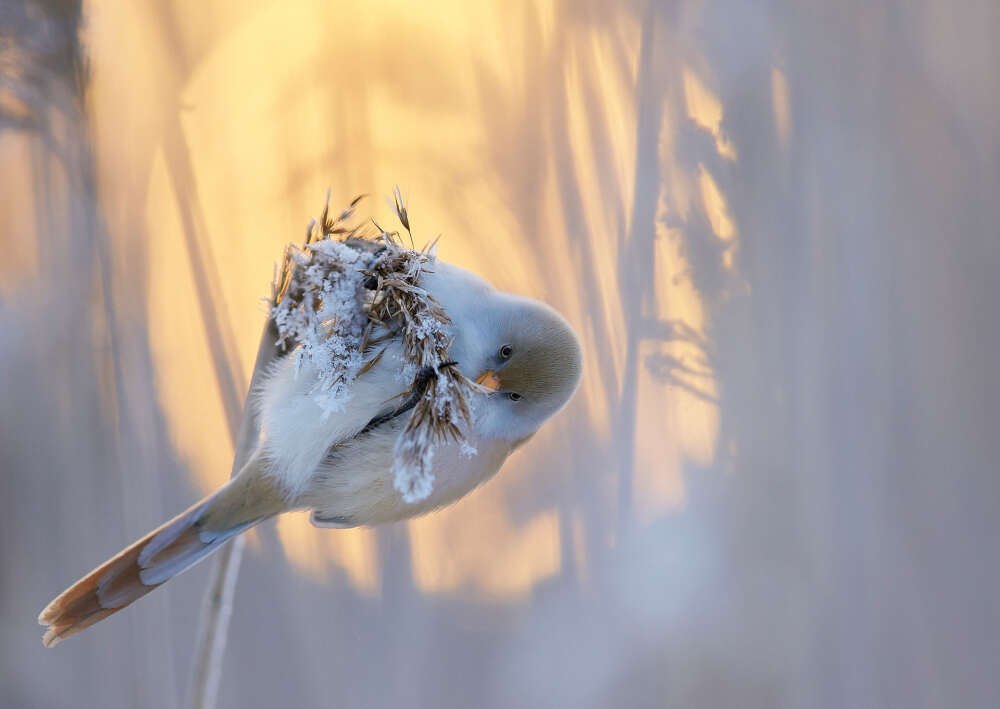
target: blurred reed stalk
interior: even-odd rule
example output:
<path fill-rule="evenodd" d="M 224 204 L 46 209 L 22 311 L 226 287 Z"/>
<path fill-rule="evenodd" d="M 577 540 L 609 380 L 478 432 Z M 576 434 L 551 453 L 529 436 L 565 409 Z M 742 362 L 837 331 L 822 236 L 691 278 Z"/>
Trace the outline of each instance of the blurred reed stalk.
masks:
<path fill-rule="evenodd" d="M 215 706 L 220 679 L 233 598 L 245 541 L 244 536 L 240 535 L 216 554 L 212 573 L 203 604 L 194 655 L 193 678 L 189 706 L 193 709 L 210 709 Z M 250 397 L 263 373 L 280 353 L 277 346 L 278 332 L 273 320 L 269 317 L 262 335 L 240 426 L 231 474 L 235 476 L 242 468 L 255 448 L 260 434 L 260 421 L 250 403 Z"/>

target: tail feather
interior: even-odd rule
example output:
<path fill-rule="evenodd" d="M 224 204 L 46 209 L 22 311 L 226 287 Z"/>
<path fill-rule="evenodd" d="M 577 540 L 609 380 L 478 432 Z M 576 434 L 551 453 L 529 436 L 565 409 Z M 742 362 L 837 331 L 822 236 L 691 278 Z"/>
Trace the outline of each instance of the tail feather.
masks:
<path fill-rule="evenodd" d="M 170 579 L 208 556 L 233 537 L 283 510 L 283 501 L 278 494 L 259 496 L 261 482 L 248 482 L 249 477 L 234 481 L 134 543 L 78 581 L 53 600 L 39 615 L 39 623 L 47 627 L 42 644 L 50 647 L 124 608 Z"/>

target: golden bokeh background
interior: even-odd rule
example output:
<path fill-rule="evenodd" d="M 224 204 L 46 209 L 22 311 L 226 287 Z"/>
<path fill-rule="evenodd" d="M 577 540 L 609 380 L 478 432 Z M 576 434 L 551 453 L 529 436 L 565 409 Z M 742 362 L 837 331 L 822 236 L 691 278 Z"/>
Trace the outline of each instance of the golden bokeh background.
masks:
<path fill-rule="evenodd" d="M 219 706 L 650 707 L 993 706 L 997 692 L 999 571 L 989 562 L 997 533 L 1000 380 L 995 375 L 1000 158 L 997 2 L 752 0 L 430 2 L 282 0 L 0 0 L 0 706 L 185 707 L 208 564 L 53 650 L 42 649 L 34 614 L 71 580 L 227 479 L 276 259 L 320 211 L 328 189 L 335 208 L 364 192 L 361 213 L 392 222 L 384 196 L 401 187 L 418 240 L 441 236 L 439 256 L 562 311 L 584 340 L 585 377 L 573 402 L 509 460 L 500 475 L 455 505 L 420 519 L 376 529 L 315 530 L 300 513 L 255 528 L 240 572 Z"/>
<path fill-rule="evenodd" d="M 566 478 L 573 463 L 560 456 L 570 427 L 606 444 L 614 438 L 610 414 L 620 409 L 626 358 L 643 359 L 647 345 L 629 350 L 625 311 L 640 293 L 620 286 L 618 216 L 633 201 L 636 154 L 636 84 L 639 67 L 640 26 L 635 17 L 615 18 L 615 26 L 584 28 L 568 37 L 555 29 L 553 4 L 471 5 L 467 3 L 356 5 L 307 2 L 249 3 L 235 11 L 230 3 L 178 3 L 167 9 L 113 1 L 95 6 L 88 25 L 93 71 L 89 96 L 104 209 L 111 215 L 127 203 L 137 222 L 108 225 L 114 244 L 136 238 L 135 226 L 147 244 L 149 323 L 157 391 L 174 441 L 202 492 L 211 491 L 227 478 L 233 451 L 220 375 L 241 395 L 249 382 L 270 275 L 285 242 L 301 240 L 306 223 L 319 212 L 327 188 L 343 202 L 363 192 L 378 219 L 388 218 L 383 198 L 398 183 L 407 196 L 418 239 L 442 234 L 441 257 L 482 274 L 499 287 L 545 300 L 566 314 L 585 339 L 586 375 L 577 403 L 506 467 L 503 477 L 455 507 L 408 524 L 415 581 L 423 592 L 465 591 L 503 598 L 521 596 L 561 569 L 560 511 L 549 506 L 517 521 L 506 508 L 506 479 L 523 481 L 540 450 L 549 451 L 552 478 Z M 683 502 L 682 464 L 690 458 L 708 465 L 714 456 L 718 423 L 711 369 L 696 343 L 656 343 L 656 347 L 702 371 L 691 375 L 703 396 L 658 382 L 643 368 L 637 368 L 634 502 L 639 519 L 648 521 Z M 540 96 L 540 114 L 549 112 L 532 54 L 565 78 L 565 141 L 578 160 L 568 178 L 578 187 L 584 234 L 567 225 L 553 172 L 539 159 L 522 173 L 517 136 L 531 133 L 525 108 Z M 299 514 L 277 522 L 286 555 L 304 573 L 324 579 L 329 565 L 341 568 L 360 591 L 378 593 L 378 558 L 372 530 L 320 531 Z M 704 338 L 704 307 L 685 272 L 690 267 L 666 228 L 647 249 L 655 261 L 656 293 L 640 307 L 644 318 L 678 320 Z M 739 247 L 724 195 L 703 164 L 695 171 L 676 168 L 674 190 L 698 201 L 727 250 Z M 723 104 L 693 68 L 684 67 L 683 117 L 712 134 L 722 157 L 738 159 L 721 129 Z M 595 132 L 601 133 L 614 173 L 602 176 L 592 156 Z M 535 183 L 532 194 L 516 194 L 510 173 Z M 527 24 L 539 33 L 529 52 L 520 30 Z M 585 541 L 565 540 L 575 555 L 586 559 Z M 670 126 L 663 126 L 661 152 L 668 163 Z M 211 339 L 220 348 L 224 372 L 213 359 Z M 601 177 L 611 179 L 616 193 L 606 194 Z M 513 163 L 497 167 L 498 151 Z M 190 62 L 171 61 L 179 50 Z M 677 200 L 682 216 L 692 207 Z"/>

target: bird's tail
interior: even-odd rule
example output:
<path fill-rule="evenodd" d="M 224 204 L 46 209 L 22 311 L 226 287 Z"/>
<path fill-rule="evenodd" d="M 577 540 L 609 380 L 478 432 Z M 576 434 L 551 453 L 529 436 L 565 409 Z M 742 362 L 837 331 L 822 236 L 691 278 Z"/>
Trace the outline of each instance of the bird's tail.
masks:
<path fill-rule="evenodd" d="M 238 477 L 222 488 L 120 552 L 72 585 L 47 605 L 38 618 L 40 624 L 47 626 L 42 643 L 50 647 L 124 608 L 176 575 L 191 567 L 217 550 L 227 541 L 264 520 L 288 508 L 276 487 L 248 464 Z"/>

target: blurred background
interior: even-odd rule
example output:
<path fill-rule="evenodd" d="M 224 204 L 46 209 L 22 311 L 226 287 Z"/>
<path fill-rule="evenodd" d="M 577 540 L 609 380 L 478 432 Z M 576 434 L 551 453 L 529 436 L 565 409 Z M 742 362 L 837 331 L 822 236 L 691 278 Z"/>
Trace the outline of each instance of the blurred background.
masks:
<path fill-rule="evenodd" d="M 363 210 L 389 222 L 384 196 L 400 185 L 418 238 L 442 235 L 440 254 L 505 288 L 543 299 L 564 313 L 585 339 L 586 375 L 578 396 L 492 482 L 450 509 L 409 523 L 371 530 L 317 531 L 300 514 L 254 531 L 237 588 L 218 706 L 443 707 L 992 707 L 1000 694 L 998 407 L 1000 155 L 1000 5 L 993 1 L 725 0 L 370 3 L 256 0 L 0 0 L 0 705 L 7 707 L 181 707 L 187 695 L 207 563 L 55 650 L 42 649 L 36 613 L 71 581 L 226 479 L 275 262 L 332 193 L 334 207 L 369 192 Z"/>

